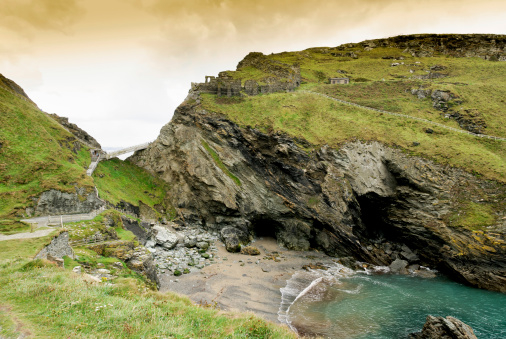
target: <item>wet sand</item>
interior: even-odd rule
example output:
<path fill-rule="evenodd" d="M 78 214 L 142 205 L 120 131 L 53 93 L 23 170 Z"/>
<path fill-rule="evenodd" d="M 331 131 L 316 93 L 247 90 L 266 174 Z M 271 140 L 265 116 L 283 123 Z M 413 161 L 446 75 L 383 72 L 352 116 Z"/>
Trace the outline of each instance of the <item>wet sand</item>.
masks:
<path fill-rule="evenodd" d="M 250 245 L 260 249 L 260 255 L 254 256 L 237 253 L 229 253 L 220 241 L 216 242 L 215 262 L 199 271 L 177 277 L 168 273 L 159 276 L 161 284 L 160 292 L 171 291 L 189 296 L 195 303 L 206 304 L 214 304 L 221 310 L 242 312 L 249 311 L 270 321 L 278 322 L 277 314 L 281 300 L 280 288 L 285 287 L 287 281 L 296 271 L 301 270 L 303 265 L 319 263 L 333 264 L 333 259 L 321 253 L 313 252 L 290 251 L 279 247 L 274 238 L 259 238 Z M 275 252 L 279 253 L 275 261 L 271 255 Z"/>

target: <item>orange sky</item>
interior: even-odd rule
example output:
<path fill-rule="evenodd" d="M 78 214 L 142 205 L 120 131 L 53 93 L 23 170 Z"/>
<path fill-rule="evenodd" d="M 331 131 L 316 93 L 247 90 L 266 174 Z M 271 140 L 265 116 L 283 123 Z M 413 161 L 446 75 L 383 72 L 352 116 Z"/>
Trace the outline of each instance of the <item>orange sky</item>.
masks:
<path fill-rule="evenodd" d="M 266 53 L 303 49 L 317 46 L 334 46 L 344 43 L 403 34 L 426 33 L 506 33 L 506 0 L 469 1 L 376 0 L 153 0 L 0 0 L 0 72 L 20 84 L 34 101 L 45 111 L 68 117 L 95 137 L 105 147 L 126 146 L 154 139 L 163 125 L 169 121 L 174 109 L 184 98 L 192 82 L 202 81 L 205 75 L 216 75 L 220 70 L 235 69 L 238 62 L 250 51 L 260 51 Z"/>

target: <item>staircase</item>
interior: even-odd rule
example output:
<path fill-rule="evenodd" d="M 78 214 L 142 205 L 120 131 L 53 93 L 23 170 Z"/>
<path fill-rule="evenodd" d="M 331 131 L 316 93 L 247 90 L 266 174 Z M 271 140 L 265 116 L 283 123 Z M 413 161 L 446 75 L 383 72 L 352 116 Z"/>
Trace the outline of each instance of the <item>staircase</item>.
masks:
<path fill-rule="evenodd" d="M 87 173 L 88 176 L 91 176 L 96 168 L 102 156 L 101 152 L 100 154 L 99 152 L 98 156 L 92 156 L 92 161 L 86 173 Z"/>

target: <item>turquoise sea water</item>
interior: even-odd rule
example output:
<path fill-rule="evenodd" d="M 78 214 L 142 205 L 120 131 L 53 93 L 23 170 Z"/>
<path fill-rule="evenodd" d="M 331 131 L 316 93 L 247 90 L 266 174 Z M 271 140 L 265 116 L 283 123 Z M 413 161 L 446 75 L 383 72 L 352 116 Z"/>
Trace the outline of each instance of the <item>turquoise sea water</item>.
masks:
<path fill-rule="evenodd" d="M 378 275 L 355 274 L 349 277 L 325 278 L 316 283 L 292 303 L 286 315 L 289 323 L 301 333 L 310 333 L 332 338 L 407 338 L 408 334 L 422 330 L 427 315 L 456 317 L 471 326 L 478 338 L 493 338 L 502 339 L 506 338 L 506 294 L 497 293 L 468 287 L 443 278 L 426 279 L 418 277 L 386 274 Z"/>

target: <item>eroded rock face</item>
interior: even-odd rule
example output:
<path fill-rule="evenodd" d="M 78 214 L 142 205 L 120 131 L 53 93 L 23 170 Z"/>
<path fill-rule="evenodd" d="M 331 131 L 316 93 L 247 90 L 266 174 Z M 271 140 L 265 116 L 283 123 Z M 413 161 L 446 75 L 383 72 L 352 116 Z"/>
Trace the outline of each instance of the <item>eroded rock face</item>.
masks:
<path fill-rule="evenodd" d="M 458 199 L 475 190 L 500 202 L 505 193 L 505 188 L 502 184 L 479 180 L 464 172 L 435 164 L 427 160 L 408 156 L 401 151 L 376 143 L 351 142 L 336 150 L 325 146 L 309 153 L 299 147 L 292 138 L 279 134 L 266 134 L 251 128 L 242 128 L 227 120 L 195 106 L 183 104 L 177 109 L 172 122 L 163 127 L 157 140 L 147 149 L 136 153 L 130 160 L 170 183 L 173 202 L 186 222 L 221 232 L 223 239 L 232 250 L 255 235 L 274 236 L 280 244 L 290 249 L 318 249 L 334 256 L 352 256 L 359 260 L 381 265 L 389 265 L 398 258 L 438 269 L 458 280 L 479 287 L 506 292 L 506 249 L 504 237 L 504 208 L 498 210 L 497 224 L 479 235 L 462 227 L 452 227 L 450 217 L 455 210 Z M 215 153 L 228 171 L 223 171 L 209 150 Z M 299 145 L 312 146 L 301 140 L 296 140 Z M 383 245 L 387 242 L 396 246 L 388 248 Z M 244 233 L 244 239 L 234 236 Z M 403 250 L 403 245 L 407 245 L 409 252 Z"/>
<path fill-rule="evenodd" d="M 94 138 L 85 131 L 78 127 L 76 124 L 70 123 L 67 117 L 61 117 L 56 114 L 47 114 L 59 123 L 75 136 L 77 138 L 98 149 L 101 149 L 101 145 L 97 142 L 95 138 Z"/>
<path fill-rule="evenodd" d="M 126 263 L 129 268 L 133 270 L 146 276 L 150 280 L 155 283 L 158 288 L 160 283 L 157 274 L 152 254 L 142 246 L 140 246 L 135 248 L 131 253 L 130 257 Z"/>
<path fill-rule="evenodd" d="M 97 195 L 95 191 L 87 193 L 81 188 L 77 188 L 75 193 L 68 193 L 59 191 L 53 189 L 42 193 L 39 198 L 34 198 L 34 207 L 26 210 L 29 215 L 50 215 L 71 214 L 88 213 L 94 210 L 98 209 L 104 205 L 104 203 Z"/>
<path fill-rule="evenodd" d="M 35 259 L 49 259 L 54 258 L 61 259 L 65 256 L 69 256 L 71 258 L 75 258 L 75 256 L 72 248 L 69 244 L 69 232 L 62 232 L 57 236 L 52 239 L 51 243 L 42 249 L 35 257 Z"/>
<path fill-rule="evenodd" d="M 461 321 L 451 316 L 443 317 L 436 317 L 428 315 L 422 331 L 418 333 L 410 334 L 409 339 L 431 339 L 435 338 L 448 339 L 477 339 L 472 328 Z"/>

